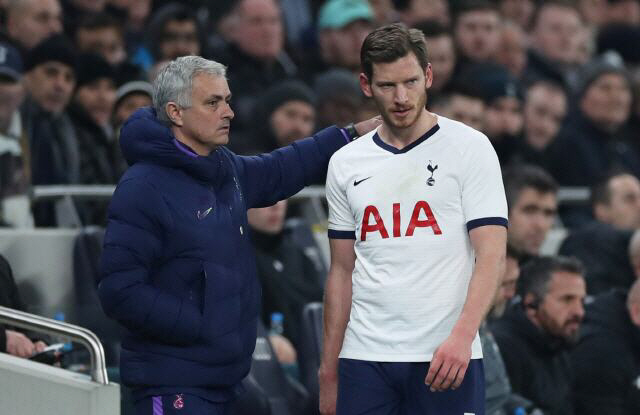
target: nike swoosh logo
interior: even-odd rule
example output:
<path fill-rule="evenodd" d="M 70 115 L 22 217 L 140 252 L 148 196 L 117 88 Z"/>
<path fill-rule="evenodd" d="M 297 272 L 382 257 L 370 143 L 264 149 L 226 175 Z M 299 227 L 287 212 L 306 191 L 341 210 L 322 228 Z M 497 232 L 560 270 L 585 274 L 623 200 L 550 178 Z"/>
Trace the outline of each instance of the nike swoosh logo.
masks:
<path fill-rule="evenodd" d="M 213 208 L 211 207 L 209 207 L 209 208 L 203 211 L 198 210 L 197 213 L 197 218 L 200 220 L 202 220 L 211 212 Z"/>
<path fill-rule="evenodd" d="M 356 186 L 365 181 L 366 180 L 370 179 L 373 176 L 369 176 L 369 177 L 362 179 L 358 181 L 359 180 L 354 180 L 353 185 Z"/>

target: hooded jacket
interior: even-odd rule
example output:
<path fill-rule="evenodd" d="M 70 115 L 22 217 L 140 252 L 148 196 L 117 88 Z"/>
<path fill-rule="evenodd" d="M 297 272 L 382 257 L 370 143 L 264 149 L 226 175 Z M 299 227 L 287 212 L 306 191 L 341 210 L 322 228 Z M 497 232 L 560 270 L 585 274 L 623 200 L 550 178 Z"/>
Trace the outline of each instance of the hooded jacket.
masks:
<path fill-rule="evenodd" d="M 153 394 L 192 393 L 213 401 L 227 401 L 237 394 L 240 382 L 248 373 L 255 344 L 261 292 L 249 236 L 246 212 L 248 208 L 269 206 L 296 193 L 317 177 L 325 174 L 330 156 L 346 142 L 340 130 L 332 126 L 313 136 L 268 154 L 250 157 L 238 156 L 221 146 L 205 157 L 196 155 L 191 149 L 177 141 L 167 126 L 158 121 L 153 110 L 146 108 L 137 111 L 123 126 L 120 139 L 123 154 L 131 166 L 121 178 L 110 204 L 101 265 L 99 295 L 106 314 L 120 322 L 128 331 L 122 342 L 121 361 L 121 376 L 123 383 L 134 388 L 134 398 Z"/>
<path fill-rule="evenodd" d="M 558 338 L 552 337 L 538 329 L 526 316 L 521 303 L 516 303 L 507 310 L 502 318 L 494 322 L 491 327 L 492 331 L 497 342 L 507 370 L 513 391 L 531 401 L 547 415 L 574 415 L 571 398 L 571 371 L 565 342 Z"/>
<path fill-rule="evenodd" d="M 582 415 L 602 414 L 613 415 L 625 415 L 640 414 L 640 327 L 633 325 L 626 307 L 627 290 L 615 289 L 599 296 L 587 309 L 585 320 L 581 332 L 581 340 L 571 354 L 575 375 L 575 404 L 576 412 Z"/>

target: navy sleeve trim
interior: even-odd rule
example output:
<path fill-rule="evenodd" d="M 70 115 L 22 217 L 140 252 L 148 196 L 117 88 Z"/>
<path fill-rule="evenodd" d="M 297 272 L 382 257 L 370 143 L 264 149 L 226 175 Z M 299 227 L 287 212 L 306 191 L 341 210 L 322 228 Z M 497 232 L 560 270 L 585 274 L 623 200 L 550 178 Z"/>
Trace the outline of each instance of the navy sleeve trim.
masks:
<path fill-rule="evenodd" d="M 328 232 L 328 237 L 331 239 L 351 239 L 356 240 L 355 231 L 342 231 L 329 229 Z"/>
<path fill-rule="evenodd" d="M 475 228 L 488 225 L 496 225 L 503 226 L 508 228 L 508 220 L 504 218 L 500 217 L 488 217 L 484 218 L 475 219 L 470 221 L 466 224 L 468 232 Z"/>

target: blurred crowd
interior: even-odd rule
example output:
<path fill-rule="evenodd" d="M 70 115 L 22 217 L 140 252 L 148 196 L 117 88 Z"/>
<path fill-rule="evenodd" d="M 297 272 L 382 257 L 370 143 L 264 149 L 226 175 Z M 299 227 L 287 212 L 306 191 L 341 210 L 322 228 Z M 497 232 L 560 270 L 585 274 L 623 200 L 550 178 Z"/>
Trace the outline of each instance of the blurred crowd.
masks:
<path fill-rule="evenodd" d="M 29 204 L 29 186 L 60 184 L 116 184 L 127 165 L 118 147 L 118 130 L 137 108 L 151 104 L 153 77 L 165 63 L 182 55 L 200 55 L 227 65 L 234 115 L 228 147 L 240 154 L 250 155 L 275 149 L 332 124 L 340 126 L 378 114 L 374 104 L 363 96 L 359 84 L 360 45 L 369 32 L 380 25 L 399 21 L 424 32 L 435 81 L 428 92 L 427 108 L 440 115 L 463 122 L 487 134 L 502 163 L 509 208 L 510 263 L 487 326 L 485 351 L 498 350 L 494 375 L 501 386 L 487 391 L 503 397 L 516 393 L 532 406 L 550 414 L 640 414 L 640 288 L 635 278 L 640 275 L 640 19 L 640 0 L 535 1 L 531 0 L 199 0 L 177 2 L 144 0 L 0 0 L 0 219 L 5 227 L 57 226 L 57 217 L 50 203 Z M 249 213 L 265 295 L 263 313 L 265 326 L 273 312 L 284 312 L 287 343 L 278 350 L 281 361 L 292 364 L 301 335 L 299 317 L 305 303 L 321 300 L 325 269 L 309 243 L 306 251 L 285 227 L 286 203 Z M 83 225 L 104 225 L 106 207 L 100 203 L 78 202 L 76 207 Z M 554 226 L 569 230 L 558 251 L 563 257 L 539 258 L 542 245 Z M 558 204 L 559 187 L 589 187 L 591 199 L 581 204 Z M 490 414 L 508 413 L 503 400 Z"/>

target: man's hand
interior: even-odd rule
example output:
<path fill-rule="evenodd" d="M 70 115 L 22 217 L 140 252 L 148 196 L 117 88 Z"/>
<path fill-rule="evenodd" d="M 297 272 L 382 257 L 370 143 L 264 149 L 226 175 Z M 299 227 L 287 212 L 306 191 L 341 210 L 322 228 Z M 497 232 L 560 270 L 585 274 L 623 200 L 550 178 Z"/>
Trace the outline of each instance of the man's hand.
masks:
<path fill-rule="evenodd" d="M 318 373 L 319 387 L 319 409 L 321 415 L 334 415 L 336 412 L 338 380 L 337 370 L 328 370 L 325 365 L 321 365 Z"/>
<path fill-rule="evenodd" d="M 462 382 L 470 361 L 471 355 L 471 345 L 473 337 L 469 339 L 469 337 L 453 333 L 436 349 L 431 362 L 429 370 L 425 379 L 425 383 L 429 386 L 431 391 L 443 391 L 451 388 L 452 390 L 458 388 Z"/>
<path fill-rule="evenodd" d="M 382 124 L 382 119 L 380 115 L 374 117 L 367 120 L 356 123 L 354 126 L 359 136 L 361 136 L 373 130 Z"/>
<path fill-rule="evenodd" d="M 36 347 L 33 342 L 22 333 L 11 330 L 6 330 L 6 336 L 7 340 L 6 349 L 9 354 L 19 357 L 26 358 L 31 357 L 36 352 Z"/>

